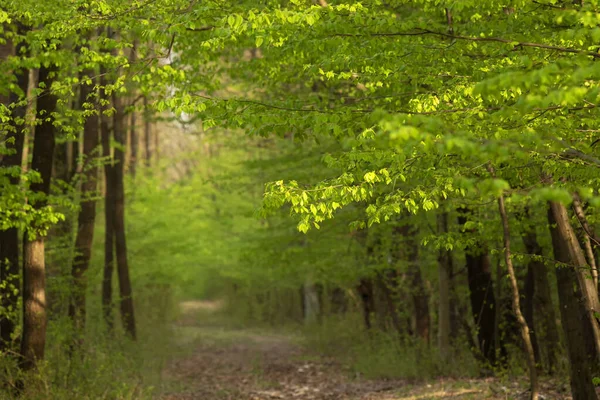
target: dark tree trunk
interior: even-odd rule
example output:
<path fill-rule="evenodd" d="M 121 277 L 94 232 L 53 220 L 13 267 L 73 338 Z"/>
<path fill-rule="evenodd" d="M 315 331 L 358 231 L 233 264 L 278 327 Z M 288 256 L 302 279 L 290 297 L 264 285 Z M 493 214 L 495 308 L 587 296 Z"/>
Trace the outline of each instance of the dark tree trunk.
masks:
<path fill-rule="evenodd" d="M 528 265 L 527 275 L 525 285 L 525 296 L 524 313 L 535 334 L 537 351 L 536 358 L 540 363 L 542 354 L 545 354 L 545 365 L 547 373 L 552 373 L 556 367 L 559 348 L 559 336 L 557 327 L 555 310 L 552 299 L 547 267 L 543 261 L 532 257 Z M 534 228 L 525 222 L 525 228 L 522 237 L 527 253 L 536 256 L 543 256 L 543 251 L 538 242 Z M 527 220 L 530 213 L 526 212 Z M 532 341 L 534 336 L 532 332 Z"/>
<path fill-rule="evenodd" d="M 411 293 L 415 316 L 415 333 L 423 342 L 429 345 L 430 337 L 430 330 L 429 297 L 425 288 L 419 263 L 419 256 L 418 249 L 419 245 L 416 231 L 412 231 L 408 233 L 406 246 L 408 253 L 408 267 L 407 271 L 408 281 L 411 286 Z"/>
<path fill-rule="evenodd" d="M 132 290 L 130 279 L 127 252 L 125 228 L 125 205 L 124 182 L 124 170 L 125 154 L 124 149 L 121 147 L 115 149 L 114 188 L 115 199 L 114 208 L 114 220 L 115 244 L 117 264 L 117 272 L 119 284 L 120 296 L 120 308 L 123 325 L 127 333 L 132 339 L 136 340 L 136 331 Z M 123 108 L 121 104 L 121 99 L 113 92 L 113 104 L 115 111 L 113 122 L 114 137 L 117 144 L 124 145 L 125 133 Z"/>
<path fill-rule="evenodd" d="M 377 286 L 378 290 L 384 297 L 386 311 L 390 318 L 394 329 L 400 334 L 405 333 L 413 334 L 408 323 L 408 326 L 403 325 L 399 314 L 397 301 L 401 296 L 399 281 L 400 278 L 396 270 L 389 268 L 378 273 Z"/>
<path fill-rule="evenodd" d="M 367 329 L 372 329 L 371 315 L 375 312 L 374 296 L 373 285 L 372 280 L 367 278 L 362 278 L 357 288 L 358 292 L 361 300 L 364 324 Z"/>
<path fill-rule="evenodd" d="M 485 359 L 493 365 L 495 365 L 497 360 L 496 353 L 497 352 L 495 335 L 496 313 L 496 302 L 493 285 L 489 255 L 483 243 L 479 243 L 466 249 L 466 262 L 472 312 L 477 331 L 479 350 Z M 464 225 L 467 221 L 465 214 L 471 212 L 467 210 L 460 210 L 458 221 L 460 225 Z"/>
<path fill-rule="evenodd" d="M 97 113 L 87 118 L 84 124 L 83 141 L 83 155 L 84 159 L 83 170 L 83 180 L 81 188 L 81 207 L 78 218 L 78 227 L 75 242 L 75 256 L 72 267 L 72 276 L 74 285 L 72 298 L 69 308 L 69 314 L 78 333 L 82 333 L 84 329 L 86 316 L 85 297 L 87 286 L 85 275 L 88 269 L 91 257 L 96 213 L 96 203 L 93 198 L 97 190 L 97 179 L 98 171 L 94 157 L 99 144 L 99 122 Z M 97 103 L 93 85 L 82 85 L 80 89 L 80 103 L 89 102 Z M 94 70 L 84 72 L 90 79 L 94 74 Z"/>
<path fill-rule="evenodd" d="M 534 276 L 534 271 L 532 267 L 532 261 L 528 265 L 523 291 L 523 315 L 528 326 L 531 327 L 530 334 L 530 338 L 537 366 L 541 364 L 541 357 L 537 334 L 537 329 L 535 329 L 534 306 L 535 287 Z"/>
<path fill-rule="evenodd" d="M 595 355 L 595 351 L 590 351 L 589 338 L 591 328 L 583 304 L 582 295 L 575 271 L 572 267 L 556 266 L 555 270 L 559 297 L 559 305 L 569 361 L 570 381 L 573 400 L 593 400 L 598 399 L 593 383 L 593 377 L 592 373 L 594 365 L 598 366 L 598 361 Z M 561 263 L 568 264 L 572 263 L 567 244 L 561 234 L 553 212 L 549 207 L 548 218 L 555 259 Z"/>
<path fill-rule="evenodd" d="M 21 346 L 21 366 L 25 371 L 36 367 L 36 361 L 44 359 L 47 320 L 46 311 L 45 264 L 44 255 L 44 237 L 34 230 L 25 233 L 23 249 L 23 322 Z M 56 96 L 49 91 L 52 83 L 50 76 L 52 72 L 49 68 L 41 67 L 39 74 L 40 83 L 44 83 L 47 92 L 38 99 L 38 109 L 41 121 L 35 128 L 34 145 L 32 159 L 32 169 L 40 174 L 41 181 L 30 186 L 32 191 L 42 193 L 47 196 L 50 191 L 50 184 L 52 171 L 55 142 L 55 137 L 52 114 L 55 110 L 57 102 Z M 45 199 L 34 203 L 34 207 L 40 208 L 46 205 Z"/>
<path fill-rule="evenodd" d="M 104 169 L 105 183 L 105 197 L 104 199 L 105 211 L 104 266 L 103 271 L 102 296 L 103 316 L 109 330 L 112 330 L 113 325 L 112 308 L 112 280 L 114 268 L 114 195 L 114 169 L 114 165 L 111 154 L 111 132 L 109 126 L 109 117 L 102 112 L 100 115 L 100 133 L 105 161 Z M 109 101 L 103 89 L 101 92 L 104 102 Z M 105 80 L 101 77 L 101 87 L 106 85 Z M 101 70 L 101 76 L 107 72 Z"/>
<path fill-rule="evenodd" d="M 0 230 L 0 296 L 1 300 L 0 307 L 5 311 L 0 314 L 0 352 L 9 349 L 12 343 L 12 337 L 15 331 L 16 321 L 16 315 L 12 315 L 16 312 L 18 301 L 18 292 L 20 288 L 19 271 L 19 233 L 17 228 L 11 228 L 4 230 Z M 0 158 L 0 168 L 12 168 L 21 167 L 25 134 L 23 126 L 17 125 L 16 120 L 24 120 L 27 108 L 25 104 L 12 109 L 11 121 L 5 140 L 13 145 L 8 146 L 12 151 Z M 22 92 L 26 94 L 29 82 L 29 70 L 24 70 L 16 71 L 17 83 Z M 13 46 L 10 42 L 0 47 L 0 61 L 13 55 Z M 20 100 L 19 96 L 13 93 L 6 98 L 2 98 L 1 102 L 7 105 L 16 103 Z M 19 183 L 19 177 L 11 176 L 9 180 L 9 184 L 16 187 Z M 16 51 L 20 51 L 19 46 Z"/>
<path fill-rule="evenodd" d="M 139 141 L 137 129 L 136 124 L 136 113 L 135 108 L 131 111 L 130 130 L 130 157 L 129 170 L 133 178 L 135 178 L 137 170 L 138 152 Z M 130 63 L 134 64 L 136 60 L 136 56 L 138 40 L 135 40 L 132 47 L 130 55 Z"/>
<path fill-rule="evenodd" d="M 137 134 L 136 125 L 136 114 L 135 110 L 131 112 L 130 133 L 130 145 L 131 151 L 130 166 L 129 166 L 132 177 L 135 178 L 137 170 L 138 149 L 138 145 L 139 139 Z"/>
<path fill-rule="evenodd" d="M 143 97 L 144 115 L 144 132 L 145 154 L 145 163 L 147 167 L 150 167 L 152 163 L 152 150 L 151 152 L 152 140 L 151 133 L 150 112 L 147 95 Z"/>
<path fill-rule="evenodd" d="M 438 345 L 442 359 L 445 361 L 449 361 L 451 340 L 451 312 L 452 308 L 451 287 L 452 259 L 451 251 L 444 248 L 440 248 L 438 258 L 438 287 L 439 291 L 438 312 Z M 437 226 L 439 235 L 443 235 L 448 233 L 448 212 L 441 212 L 437 217 Z"/>

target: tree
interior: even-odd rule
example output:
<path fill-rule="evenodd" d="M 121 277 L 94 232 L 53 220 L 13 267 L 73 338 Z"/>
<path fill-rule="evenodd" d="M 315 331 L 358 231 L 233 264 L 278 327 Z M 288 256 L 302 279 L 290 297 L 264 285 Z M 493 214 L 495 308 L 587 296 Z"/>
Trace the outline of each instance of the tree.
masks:
<path fill-rule="evenodd" d="M 0 297 L 2 301 L 0 305 L 0 351 L 10 349 L 16 326 L 16 318 L 15 313 L 18 303 L 18 291 L 20 286 L 19 257 L 20 244 L 19 237 L 19 229 L 12 221 L 5 225 L 0 232 Z M 26 104 L 22 100 L 26 96 L 29 83 L 29 72 L 17 66 L 13 73 L 17 80 L 17 86 L 20 93 L 15 91 L 3 97 L 1 102 L 10 113 L 10 123 L 2 127 L 6 129 L 6 135 L 2 135 L 7 144 L 7 153 L 0 153 L 0 166 L 6 169 L 8 176 L 1 176 L 4 181 L 1 190 L 5 193 L 14 193 L 20 181 L 20 169 L 23 157 L 24 135 L 23 131 L 25 122 Z M 0 60 L 6 61 L 5 66 L 10 66 L 9 58 L 22 51 L 23 47 L 22 42 L 15 46 L 10 40 L 0 47 Z"/>
<path fill-rule="evenodd" d="M 44 235 L 44 226 L 39 226 L 28 229 L 23 238 L 23 322 L 21 342 L 21 367 L 25 370 L 34 369 L 38 361 L 44 358 L 47 319 L 46 310 L 45 250 Z M 35 129 L 33 153 L 32 158 L 32 170 L 39 174 L 38 181 L 31 185 L 32 195 L 29 199 L 37 210 L 43 210 L 47 204 L 47 197 L 50 193 L 50 187 L 55 143 L 54 122 L 53 114 L 57 104 L 57 98 L 51 91 L 54 75 L 56 71 L 53 66 L 48 67 L 42 66 L 39 72 L 39 82 L 47 91 L 38 99 L 38 113 L 40 120 Z"/>
<path fill-rule="evenodd" d="M 97 93 L 95 93 L 94 70 L 87 70 L 84 76 L 87 82 L 81 86 L 80 93 L 81 105 L 92 105 L 86 111 L 91 114 L 86 116 L 83 131 L 83 181 L 81 189 L 82 200 L 78 218 L 78 224 L 75 242 L 75 256 L 72 267 L 72 275 L 74 283 L 73 296 L 69 309 L 69 313 L 79 334 L 81 334 L 85 325 L 86 315 L 86 295 L 87 284 L 85 275 L 88 269 L 91 257 L 96 215 L 96 202 L 98 171 L 96 158 L 99 142 L 99 126 Z"/>

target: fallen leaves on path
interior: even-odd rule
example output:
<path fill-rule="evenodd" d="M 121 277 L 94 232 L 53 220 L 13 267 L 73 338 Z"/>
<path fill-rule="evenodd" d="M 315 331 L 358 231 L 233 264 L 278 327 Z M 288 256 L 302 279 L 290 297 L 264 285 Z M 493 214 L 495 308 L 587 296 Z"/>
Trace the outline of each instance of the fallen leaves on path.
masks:
<path fill-rule="evenodd" d="M 503 386 L 493 379 L 465 380 L 441 380 L 428 384 L 417 384 L 399 380 L 378 380 L 352 379 L 349 371 L 333 359 L 318 356 L 299 345 L 292 336 L 258 333 L 251 330 L 228 328 L 216 325 L 203 326 L 197 312 L 213 312 L 218 309 L 218 304 L 207 302 L 187 302 L 182 305 L 183 314 L 178 329 L 182 337 L 187 337 L 185 346 L 188 352 L 170 363 L 164 373 L 164 380 L 171 383 L 171 388 L 162 396 L 161 400 L 275 400 L 279 399 L 302 400 L 368 400 L 487 399 L 493 400 L 508 399 L 526 399 L 529 394 L 518 384 Z M 564 388 L 561 392 L 548 387 L 552 394 L 545 399 L 568 400 Z"/>

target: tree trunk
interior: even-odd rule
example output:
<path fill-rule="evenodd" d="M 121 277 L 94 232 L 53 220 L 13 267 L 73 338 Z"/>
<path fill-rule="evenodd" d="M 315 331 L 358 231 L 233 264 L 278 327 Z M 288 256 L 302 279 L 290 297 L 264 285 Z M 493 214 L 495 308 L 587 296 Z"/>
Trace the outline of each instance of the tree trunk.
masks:
<path fill-rule="evenodd" d="M 152 141 L 151 134 L 150 111 L 148 104 L 148 100 L 147 96 L 143 96 L 144 116 L 144 123 L 145 157 L 145 163 L 147 167 L 150 167 L 152 163 L 152 156 L 151 145 Z"/>
<path fill-rule="evenodd" d="M 131 174 L 132 178 L 135 178 L 137 170 L 138 149 L 139 141 L 137 129 L 136 124 L 136 112 L 134 107 L 131 112 L 130 129 L 130 151 L 129 170 Z M 129 60 L 132 65 L 136 62 L 137 54 L 138 41 L 137 39 L 133 41 L 133 46 L 131 49 Z"/>
<path fill-rule="evenodd" d="M 466 262 L 470 295 L 471 308 L 477 331 L 479 350 L 485 359 L 493 365 L 496 365 L 496 355 L 497 349 L 495 344 L 496 340 L 494 335 L 496 320 L 496 302 L 491 272 L 491 268 L 489 256 L 486 247 L 481 242 L 471 247 L 466 248 Z M 464 225 L 467 221 L 465 214 L 471 212 L 468 210 L 461 210 L 463 214 L 459 214 L 458 221 L 460 225 Z"/>
<path fill-rule="evenodd" d="M 539 347 L 538 352 L 546 355 L 546 370 L 551 374 L 557 366 L 558 352 L 560 348 L 558 331 L 556 321 L 555 309 L 552 300 L 550 284 L 548 278 L 548 273 L 546 264 L 538 259 L 532 257 L 529 262 L 528 267 L 528 274 L 526 282 L 526 287 L 530 284 L 532 293 L 526 293 L 525 299 L 526 303 L 524 307 L 526 318 L 529 318 L 528 322 L 533 328 Z M 527 253 L 536 256 L 543 256 L 543 252 L 541 247 L 538 242 L 535 231 L 532 226 L 528 226 L 529 218 L 529 214 L 527 209 L 526 213 L 527 221 L 524 221 L 525 225 L 522 237 Z"/>
<path fill-rule="evenodd" d="M 408 233 L 407 241 L 408 259 L 408 267 L 407 272 L 409 284 L 411 285 L 411 294 L 413 302 L 415 321 L 415 334 L 428 346 L 430 342 L 429 336 L 430 330 L 429 297 L 425 288 L 419 263 L 418 240 L 416 231 L 412 231 Z"/>
<path fill-rule="evenodd" d="M 598 399 L 593 383 L 592 368 L 598 361 L 593 352 L 589 352 L 589 320 L 582 304 L 582 295 L 574 268 L 556 265 L 555 270 L 558 290 L 560 311 L 569 362 L 571 392 L 574 400 L 594 400 Z M 561 263 L 568 264 L 572 262 L 567 243 L 561 233 L 553 210 L 549 206 L 548 211 L 548 218 L 555 260 Z"/>
<path fill-rule="evenodd" d="M 85 275 L 88 269 L 91 257 L 96 213 L 96 203 L 94 199 L 97 189 L 97 179 L 98 171 L 94 157 L 99 143 L 98 114 L 93 114 L 87 118 L 84 124 L 83 141 L 83 182 L 81 188 L 81 207 L 78 218 L 78 227 L 75 242 L 75 255 L 72 267 L 73 289 L 73 294 L 69 308 L 69 313 L 78 334 L 82 333 L 84 329 L 86 316 L 85 297 L 87 286 Z M 81 85 L 80 90 L 80 104 L 87 102 L 97 103 L 93 85 Z M 84 72 L 86 76 L 92 78 L 94 70 Z"/>
<path fill-rule="evenodd" d="M 303 285 L 302 290 L 304 311 L 303 309 L 304 318 L 304 322 L 307 324 L 315 323 L 319 320 L 321 307 L 320 304 L 319 297 L 316 286 L 308 279 Z"/>
<path fill-rule="evenodd" d="M 591 268 L 591 276 L 595 287 L 599 288 L 599 273 L 594 252 L 594 247 L 598 248 L 598 241 L 594 234 L 594 231 L 587 221 L 580 197 L 576 192 L 573 197 L 573 209 L 583 231 L 581 236 L 585 251 L 588 264 Z M 595 243 L 591 243 L 593 239 Z"/>
<path fill-rule="evenodd" d="M 23 257 L 23 322 L 21 346 L 21 366 L 24 371 L 35 368 L 37 361 L 44 358 L 47 318 L 46 314 L 44 242 L 44 237 L 34 230 L 24 234 Z M 50 92 L 52 81 L 50 77 L 51 69 L 42 66 L 39 73 L 40 83 L 44 83 L 47 92 L 38 99 L 38 109 L 41 122 L 35 129 L 33 154 L 32 159 L 32 169 L 40 174 L 41 181 L 31 185 L 31 191 L 40 192 L 49 195 L 55 143 L 55 137 L 52 114 L 55 110 L 57 102 L 56 96 Z M 37 208 L 42 208 L 47 203 L 43 200 L 33 204 Z"/>
<path fill-rule="evenodd" d="M 450 280 L 451 260 L 451 251 L 440 247 L 438 259 L 438 288 L 439 292 L 438 309 L 438 346 L 442 360 L 447 361 L 449 360 L 451 348 L 450 346 L 451 314 Z M 443 235 L 448 232 L 448 212 L 442 212 L 437 215 L 438 234 Z"/>
<path fill-rule="evenodd" d="M 586 311 L 586 316 L 591 327 L 593 340 L 597 359 L 600 360 L 600 322 L 595 314 L 600 312 L 600 302 L 598 297 L 598 293 L 593 281 L 589 276 L 590 267 L 588 266 L 584 255 L 569 219 L 566 208 L 563 204 L 556 202 L 549 202 L 550 208 L 557 225 L 557 232 L 567 249 L 571 263 L 574 267 L 575 273 L 582 295 L 583 305 Z"/>
<path fill-rule="evenodd" d="M 103 316 L 109 330 L 112 330 L 113 325 L 112 308 L 112 279 L 114 267 L 114 206 L 115 202 L 114 197 L 114 165 L 111 153 L 111 132 L 109 128 L 109 118 L 106 114 L 100 113 L 100 133 L 105 161 L 104 167 L 105 185 L 105 197 L 104 199 L 105 211 L 104 266 L 103 271 L 102 298 Z M 101 86 L 104 87 L 107 83 L 103 77 L 106 71 L 101 69 Z M 104 90 L 100 90 L 103 102 L 109 102 Z"/>
<path fill-rule="evenodd" d="M 134 109 L 131 114 L 130 131 L 130 147 L 131 151 L 130 164 L 129 169 L 132 177 L 135 178 L 137 170 L 138 146 L 139 141 L 136 128 L 136 113 Z"/>
<path fill-rule="evenodd" d="M 371 316 L 375 309 L 373 287 L 372 279 L 364 278 L 360 280 L 357 290 L 360 296 L 361 300 L 363 316 L 364 324 L 367 329 L 372 329 Z"/>
<path fill-rule="evenodd" d="M 397 306 L 396 301 L 400 296 L 400 290 L 398 283 L 399 277 L 397 271 L 392 268 L 388 268 L 383 271 L 380 271 L 377 275 L 379 280 L 377 280 L 379 292 L 383 295 L 387 312 L 391 320 L 394 329 L 400 334 L 406 331 L 406 330 L 401 321 Z M 384 319 L 384 326 L 387 325 Z"/>
<path fill-rule="evenodd" d="M 114 188 L 114 219 L 115 245 L 117 264 L 117 272 L 119 284 L 120 296 L 120 310 L 124 329 L 132 339 L 136 340 L 136 331 L 131 282 L 130 282 L 125 229 L 125 214 L 124 171 L 125 153 L 122 147 L 125 139 L 125 129 L 123 122 L 124 118 L 123 109 L 119 96 L 113 92 L 113 105 L 115 109 L 113 121 L 114 138 L 116 143 L 122 146 L 115 149 Z"/>
<path fill-rule="evenodd" d="M 499 212 L 501 216 L 503 229 L 504 257 L 508 272 L 512 289 L 512 302 L 513 310 L 518 320 L 523 341 L 526 352 L 530 379 L 530 400 L 536 400 L 539 398 L 539 387 L 536 368 L 534 351 L 530 335 L 529 328 L 526 321 L 521 312 L 520 303 L 520 298 L 517 280 L 512 262 L 509 222 L 505 207 L 504 197 L 502 194 L 498 199 Z M 490 171 L 493 176 L 493 170 L 490 166 Z"/>
<path fill-rule="evenodd" d="M 11 348 L 12 338 L 15 331 L 17 315 L 18 298 L 20 286 L 19 271 L 19 232 L 15 227 L 0 231 L 0 308 L 5 311 L 0 312 L 0 352 Z M 27 109 L 26 105 L 22 105 L 13 108 L 8 132 L 4 140 L 8 143 L 13 142 L 11 154 L 5 154 L 0 160 L 0 168 L 9 168 L 20 167 L 22 163 L 25 134 L 23 126 L 17 125 L 16 121 L 25 118 Z M 15 71 L 17 79 L 17 85 L 26 94 L 29 82 L 29 71 L 25 70 Z M 5 45 L 0 45 L 0 60 L 4 60 L 15 53 L 12 44 L 9 40 Z M 18 95 L 11 93 L 10 95 L 0 100 L 5 106 L 16 103 L 21 100 Z M 10 185 L 16 188 L 21 178 L 12 176 L 8 178 Z M 18 45 L 16 51 L 20 51 L 22 45 Z"/>

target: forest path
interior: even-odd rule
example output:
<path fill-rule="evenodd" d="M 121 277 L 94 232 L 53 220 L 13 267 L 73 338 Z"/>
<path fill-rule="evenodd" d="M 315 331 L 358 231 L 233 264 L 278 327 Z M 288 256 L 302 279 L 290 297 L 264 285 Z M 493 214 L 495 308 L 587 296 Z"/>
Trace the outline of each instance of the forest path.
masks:
<path fill-rule="evenodd" d="M 299 338 L 292 335 L 237 328 L 217 318 L 220 303 L 195 301 L 181 303 L 181 316 L 176 325 L 177 337 L 184 352 L 169 363 L 163 375 L 168 388 L 160 400 L 373 400 L 478 399 L 514 399 L 523 397 L 510 395 L 509 390 L 500 386 L 500 392 L 493 389 L 495 385 L 483 380 L 461 381 L 440 381 L 430 384 L 420 384 L 412 385 L 402 381 L 352 379 L 348 370 L 334 360 L 321 357 L 302 346 Z"/>

